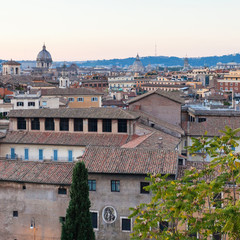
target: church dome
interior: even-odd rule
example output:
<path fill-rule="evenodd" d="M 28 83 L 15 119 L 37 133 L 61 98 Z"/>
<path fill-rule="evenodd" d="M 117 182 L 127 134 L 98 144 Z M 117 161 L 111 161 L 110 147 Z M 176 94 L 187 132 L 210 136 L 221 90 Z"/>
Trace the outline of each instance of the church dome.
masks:
<path fill-rule="evenodd" d="M 47 67 L 47 68 L 51 66 L 52 62 L 52 58 L 50 53 L 46 50 L 46 47 L 44 43 L 42 51 L 39 52 L 37 56 L 37 67 Z"/>
<path fill-rule="evenodd" d="M 133 64 L 130 69 L 132 70 L 130 71 L 137 72 L 144 72 L 144 67 L 140 59 L 138 53 L 136 57 L 136 58 Z"/>
<path fill-rule="evenodd" d="M 43 61 L 47 62 L 52 63 L 52 58 L 50 53 L 46 50 L 46 46 L 44 44 L 43 47 L 42 51 L 39 52 L 37 56 L 37 61 Z"/>

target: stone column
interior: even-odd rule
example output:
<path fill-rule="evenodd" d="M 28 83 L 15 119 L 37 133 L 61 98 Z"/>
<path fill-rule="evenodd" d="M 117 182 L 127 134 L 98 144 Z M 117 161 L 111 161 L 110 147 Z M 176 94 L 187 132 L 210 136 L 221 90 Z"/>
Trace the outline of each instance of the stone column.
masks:
<path fill-rule="evenodd" d="M 83 119 L 83 133 L 88 133 L 88 119 Z"/>
<path fill-rule="evenodd" d="M 41 132 L 45 131 L 45 119 L 44 118 L 40 118 L 39 120 L 40 124 L 40 130 Z"/>
<path fill-rule="evenodd" d="M 74 119 L 69 119 L 69 132 L 74 132 Z"/>
<path fill-rule="evenodd" d="M 118 133 L 118 121 L 116 120 L 112 120 L 112 133 Z"/>
<path fill-rule="evenodd" d="M 98 133 L 102 133 L 102 119 L 98 119 L 97 123 L 97 127 Z"/>
<path fill-rule="evenodd" d="M 54 119 L 54 123 L 55 127 L 54 125 L 55 129 L 55 132 L 59 132 L 60 130 L 60 125 L 59 127 L 60 123 L 60 119 Z"/>

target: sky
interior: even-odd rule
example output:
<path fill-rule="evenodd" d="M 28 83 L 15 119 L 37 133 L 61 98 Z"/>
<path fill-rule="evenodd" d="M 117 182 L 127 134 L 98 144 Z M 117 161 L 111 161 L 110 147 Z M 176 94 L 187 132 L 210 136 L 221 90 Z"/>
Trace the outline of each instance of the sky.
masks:
<path fill-rule="evenodd" d="M 1 31 L 0 40 L 0 59 L 29 60 L 35 60 L 44 42 L 54 61 L 77 61 L 133 57 L 139 52 L 140 57 L 147 56 L 162 56 L 195 57 L 240 53 L 240 0 L 234 0 L 40 0 L 0 0 Z"/>

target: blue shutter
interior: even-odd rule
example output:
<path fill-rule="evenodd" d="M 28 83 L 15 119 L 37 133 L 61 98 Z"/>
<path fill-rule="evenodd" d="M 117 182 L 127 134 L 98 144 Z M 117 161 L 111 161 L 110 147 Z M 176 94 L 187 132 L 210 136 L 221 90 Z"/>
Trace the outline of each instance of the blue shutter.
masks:
<path fill-rule="evenodd" d="M 73 153 L 72 155 L 72 150 L 69 150 L 68 153 L 68 161 L 71 162 L 73 161 L 73 155 L 72 157 Z"/>
<path fill-rule="evenodd" d="M 15 149 L 13 148 L 11 148 L 11 159 L 15 159 Z"/>
<path fill-rule="evenodd" d="M 28 149 L 24 149 L 24 158 L 25 160 L 29 160 L 29 150 Z"/>
<path fill-rule="evenodd" d="M 43 160 L 43 149 L 39 149 L 39 160 Z"/>
<path fill-rule="evenodd" d="M 58 150 L 54 150 L 54 161 L 57 161 L 58 159 Z"/>

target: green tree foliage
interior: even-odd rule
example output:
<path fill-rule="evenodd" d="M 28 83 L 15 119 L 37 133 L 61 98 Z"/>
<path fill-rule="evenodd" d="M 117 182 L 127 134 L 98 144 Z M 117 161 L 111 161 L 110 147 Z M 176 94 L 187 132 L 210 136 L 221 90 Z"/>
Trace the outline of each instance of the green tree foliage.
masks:
<path fill-rule="evenodd" d="M 197 234 L 199 239 L 207 240 L 212 236 L 216 237 L 221 235 L 224 240 L 226 236 L 232 240 L 240 240 L 240 202 L 239 198 L 240 178 L 240 153 L 233 150 L 239 145 L 237 141 L 240 139 L 237 135 L 240 131 L 240 129 L 233 130 L 226 126 L 226 130 L 221 132 L 221 136 L 212 138 L 202 137 L 193 140 L 193 145 L 189 148 L 189 152 L 194 155 L 196 152 L 203 156 L 203 167 L 199 169 L 193 167 L 184 172 L 184 176 L 176 180 L 169 180 L 169 176 L 166 175 L 154 174 L 147 179 L 152 183 L 145 189 L 152 190 L 152 199 L 150 203 L 143 203 L 136 207 L 131 209 L 133 212 L 129 217 L 135 218 L 134 229 L 131 239 L 161 239 L 176 240 L 197 239 Z M 207 163 L 205 162 L 207 154 L 211 157 L 211 162 Z"/>
<path fill-rule="evenodd" d="M 61 240 L 94 240 L 95 237 L 92 225 L 91 217 L 89 209 L 90 209 L 89 191 L 88 182 L 88 173 L 83 162 L 77 162 L 74 168 L 73 172 L 72 183 L 70 193 L 71 198 L 69 204 L 66 215 L 66 219 L 62 226 L 62 231 Z"/>

